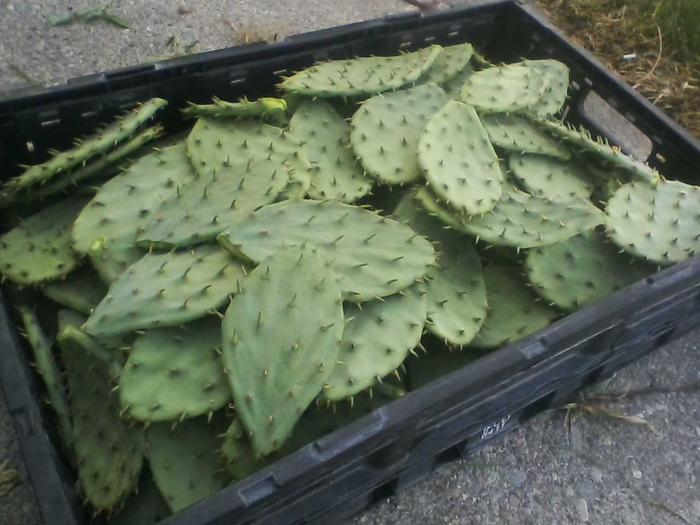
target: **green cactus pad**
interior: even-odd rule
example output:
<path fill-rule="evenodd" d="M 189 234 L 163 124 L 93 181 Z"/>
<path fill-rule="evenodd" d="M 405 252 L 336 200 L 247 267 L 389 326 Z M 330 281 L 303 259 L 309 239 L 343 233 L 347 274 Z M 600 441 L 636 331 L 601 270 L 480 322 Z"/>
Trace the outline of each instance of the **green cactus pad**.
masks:
<path fill-rule="evenodd" d="M 214 239 L 223 230 L 246 217 L 257 208 L 274 201 L 280 192 L 287 186 L 288 176 L 282 164 L 276 159 L 268 159 L 252 160 L 246 165 L 220 169 L 208 175 L 202 175 L 178 188 L 169 198 L 160 203 L 150 220 L 139 234 L 137 244 L 145 248 L 151 246 L 161 249 L 168 249 L 192 246 Z"/>
<path fill-rule="evenodd" d="M 434 83 L 442 85 L 449 82 L 456 77 L 467 68 L 473 55 L 473 49 L 472 45 L 468 43 L 444 47 L 441 52 L 427 71 L 420 79 L 420 83 Z"/>
<path fill-rule="evenodd" d="M 350 403 L 333 403 L 329 408 L 313 405 L 306 410 L 297 423 L 292 434 L 279 451 L 261 460 L 256 460 L 243 426 L 238 419 L 233 420 L 223 438 L 221 452 L 230 474 L 234 480 L 243 479 L 279 459 L 315 441 L 332 432 L 348 425 L 359 418 L 405 394 L 405 390 L 399 387 L 393 387 L 386 382 L 367 392 L 352 397 Z"/>
<path fill-rule="evenodd" d="M 407 89 L 385 94 L 378 95 L 365 101 L 352 117 L 351 143 L 355 152 L 368 174 L 385 184 L 403 184 L 411 182 L 420 177 L 420 169 L 416 152 L 420 138 L 428 121 L 448 100 L 444 92 L 437 84 L 430 83 Z"/>
<path fill-rule="evenodd" d="M 141 258 L 144 252 L 135 246 L 137 236 L 150 221 L 161 202 L 176 192 L 180 186 L 192 180 L 194 174 L 187 158 L 184 143 L 180 143 L 161 150 L 157 150 L 137 160 L 123 173 L 104 184 L 76 220 L 72 231 L 75 251 L 87 255 L 95 241 L 100 241 L 99 262 L 96 268 L 106 282 L 113 282 L 127 267 Z"/>
<path fill-rule="evenodd" d="M 79 329 L 85 321 L 87 317 L 81 313 L 73 310 L 67 309 L 60 309 L 57 313 L 58 333 L 61 333 L 66 327 L 71 326 L 74 328 Z"/>
<path fill-rule="evenodd" d="M 543 78 L 546 86 L 543 93 L 538 101 L 529 108 L 529 112 L 541 117 L 553 116 L 561 111 L 566 101 L 569 84 L 569 68 L 564 64 L 558 61 L 550 59 L 543 60 L 524 60 L 521 64 L 526 67 L 530 68 L 540 74 Z"/>
<path fill-rule="evenodd" d="M 268 119 L 274 122 L 282 122 L 286 119 L 287 103 L 284 99 L 269 97 L 264 97 L 251 101 L 244 98 L 238 102 L 230 102 L 213 97 L 212 104 L 205 105 L 191 104 L 186 108 L 182 110 L 183 114 L 190 117 L 204 117 L 227 118 L 231 117 L 240 118 L 244 117 L 253 118 L 259 117 Z"/>
<path fill-rule="evenodd" d="M 461 91 L 468 78 L 474 73 L 474 68 L 469 64 L 464 68 L 455 76 L 446 82 L 442 84 L 442 86 L 447 96 L 451 100 L 459 100 L 461 97 Z"/>
<path fill-rule="evenodd" d="M 65 279 L 48 283 L 42 287 L 42 291 L 44 295 L 53 301 L 59 304 L 84 314 L 89 315 L 106 294 L 107 289 L 100 278 L 93 272 L 88 269 L 83 269 L 69 274 Z"/>
<path fill-rule="evenodd" d="M 488 135 L 474 109 L 457 101 L 449 101 L 428 123 L 418 145 L 418 159 L 428 182 L 435 194 L 447 201 L 452 208 L 469 215 L 481 215 L 493 209 L 501 197 L 504 178 L 497 156 L 489 140 Z"/>
<path fill-rule="evenodd" d="M 77 168 L 48 184 L 34 189 L 30 192 L 22 196 L 22 200 L 26 202 L 44 199 L 59 193 L 67 193 L 74 190 L 80 183 L 84 183 L 90 179 L 104 178 L 114 173 L 118 168 L 120 162 L 124 161 L 137 152 L 147 144 L 161 136 L 163 132 L 162 126 L 157 125 L 143 131 L 114 150 L 82 167 Z"/>
<path fill-rule="evenodd" d="M 278 161 L 284 163 L 291 181 L 296 183 L 286 192 L 297 197 L 310 183 L 310 163 L 300 150 L 299 144 L 282 129 L 259 121 L 247 119 L 238 120 L 226 119 L 200 118 L 187 138 L 187 147 L 193 166 L 199 175 L 211 177 L 212 171 L 235 166 L 247 165 L 251 160 L 263 160 Z"/>
<path fill-rule="evenodd" d="M 547 326 L 559 316 L 559 312 L 545 304 L 538 297 L 519 276 L 521 272 L 520 267 L 498 266 L 492 266 L 484 269 L 484 275 L 488 298 L 489 310 L 485 321 L 479 333 L 470 345 L 476 348 L 497 348 L 533 333 Z"/>
<path fill-rule="evenodd" d="M 507 113 L 523 111 L 537 104 L 540 100 L 547 87 L 544 77 L 538 71 L 520 64 L 509 64 L 498 67 L 492 67 L 475 72 L 466 80 L 461 93 L 461 100 L 465 103 L 475 107 L 480 113 Z"/>
<path fill-rule="evenodd" d="M 535 119 L 534 122 L 544 130 L 570 147 L 588 153 L 599 162 L 624 171 L 637 180 L 653 185 L 657 184 L 662 180 L 660 174 L 648 165 L 622 153 L 618 148 L 612 146 L 600 139 L 594 140 L 589 132 L 582 128 L 576 128 L 558 121 L 547 119 Z"/>
<path fill-rule="evenodd" d="M 140 329 L 177 325 L 203 317 L 209 312 L 223 305 L 229 295 L 235 291 L 244 273 L 243 266 L 218 246 L 205 245 L 189 251 L 166 254 L 148 254 L 128 268 L 111 286 L 106 296 L 95 309 L 84 326 L 86 331 L 97 337 L 116 335 Z"/>
<path fill-rule="evenodd" d="M 140 105 L 134 110 L 107 127 L 95 136 L 80 140 L 75 147 L 63 152 L 57 153 L 44 163 L 27 168 L 21 175 L 8 181 L 1 191 L 7 195 L 28 191 L 35 187 L 44 185 L 75 167 L 83 166 L 86 162 L 115 148 L 118 144 L 131 138 L 136 132 L 138 128 L 152 118 L 159 109 L 167 105 L 167 100 L 155 98 Z"/>
<path fill-rule="evenodd" d="M 540 129 L 529 120 L 521 116 L 510 114 L 488 114 L 481 116 L 481 120 L 488 133 L 490 140 L 494 146 L 505 151 L 521 154 L 528 153 L 548 156 L 563 160 L 571 159 L 571 152 Z"/>
<path fill-rule="evenodd" d="M 79 337 L 83 347 L 84 351 L 90 353 L 93 358 L 101 363 L 107 370 L 116 384 L 122 372 L 123 366 L 126 359 L 121 352 L 126 349 L 130 350 L 130 345 L 128 341 L 122 338 L 105 338 L 98 340 L 81 330 L 81 327 L 87 319 L 85 315 L 75 311 L 66 309 L 62 309 L 57 312 L 58 334 L 62 333 L 66 328 L 70 327 L 79 333 Z"/>
<path fill-rule="evenodd" d="M 327 406 L 312 405 L 306 410 L 297 423 L 292 434 L 279 451 L 261 460 L 256 460 L 243 426 L 238 419 L 233 420 L 224 436 L 221 451 L 229 472 L 235 481 L 243 479 L 260 469 L 334 431 L 344 427 L 387 403 L 405 395 L 405 389 L 393 386 L 390 382 L 384 382 L 369 390 L 352 397 L 349 403 L 333 403 Z"/>
<path fill-rule="evenodd" d="M 328 379 L 322 397 L 329 401 L 337 401 L 354 395 L 370 387 L 398 368 L 409 353 L 419 344 L 426 318 L 426 302 L 425 295 L 417 290 L 415 286 L 401 293 L 359 305 L 350 303 L 344 306 L 346 320 L 337 364 Z"/>
<path fill-rule="evenodd" d="M 91 353 L 95 359 L 99 360 L 109 371 L 115 383 L 118 383 L 126 361 L 128 352 L 132 350 L 133 339 L 132 335 L 112 337 L 96 339 L 83 332 L 85 341 L 91 341 L 91 345 L 85 346 L 86 351 Z M 62 309 L 57 312 L 58 330 L 59 335 L 65 328 L 69 326 L 79 330 L 88 318 L 84 315 L 75 311 L 66 309 Z"/>
<path fill-rule="evenodd" d="M 231 397 L 227 379 L 223 373 L 220 357 L 221 347 L 221 322 L 217 319 L 205 319 L 183 326 L 152 330 L 136 338 L 120 379 L 120 395 L 125 414 L 139 421 L 168 421 L 212 413 L 226 405 Z"/>
<path fill-rule="evenodd" d="M 591 229 L 605 222 L 605 214 L 588 201 L 581 199 L 572 199 L 562 202 L 555 202 L 540 196 L 534 196 L 512 189 L 505 192 L 502 198 L 492 212 L 481 217 L 462 217 L 452 211 L 427 191 L 419 191 L 417 196 L 422 205 L 430 212 L 457 230 L 473 235 L 479 240 L 498 246 L 510 246 L 518 248 L 530 248 L 559 242 Z"/>
<path fill-rule="evenodd" d="M 110 284 L 121 274 L 121 270 L 122 264 L 130 264 L 129 259 L 139 260 L 137 255 L 142 256 L 145 252 L 136 248 L 137 247 L 122 249 L 110 249 L 105 238 L 97 238 L 90 246 L 88 252 L 89 261 L 92 267 L 100 277 L 103 283 Z M 116 262 L 116 253 L 122 261 Z"/>
<path fill-rule="evenodd" d="M 415 199 L 425 210 L 430 215 L 438 219 L 448 227 L 456 230 L 464 232 L 463 224 L 463 217 L 459 215 L 447 206 L 434 195 L 432 191 L 426 187 L 420 187 L 415 193 Z"/>
<path fill-rule="evenodd" d="M 433 45 L 414 52 L 397 56 L 381 57 L 365 57 L 353 59 L 331 61 L 314 65 L 287 78 L 278 86 L 285 92 L 318 97 L 347 97 L 372 95 L 386 91 L 398 89 L 416 81 L 427 71 L 442 52 L 440 45 Z"/>
<path fill-rule="evenodd" d="M 73 437 L 78 467 L 78 475 L 81 488 L 90 504 L 98 511 L 116 509 L 136 487 L 144 456 L 143 429 L 128 425 L 120 419 L 117 394 L 113 392 L 113 377 L 110 370 L 96 355 L 92 347 L 98 344 L 85 333 L 72 326 L 68 326 L 58 335 L 58 342 L 61 349 L 68 382 L 70 412 L 73 417 Z"/>
<path fill-rule="evenodd" d="M 345 299 L 357 302 L 394 294 L 421 278 L 434 262 L 434 251 L 429 242 L 404 225 L 362 208 L 333 201 L 317 201 L 306 200 L 282 202 L 263 207 L 233 229 L 220 235 L 217 240 L 232 253 L 259 262 L 288 246 L 306 246 L 324 257 L 329 267 L 337 277 Z"/>
<path fill-rule="evenodd" d="M 44 332 L 35 313 L 31 307 L 25 304 L 19 304 L 18 308 L 23 325 L 27 340 L 32 351 L 34 366 L 39 373 L 45 386 L 47 395 L 47 402 L 53 410 L 57 419 L 59 434 L 65 449 L 71 455 L 73 451 L 73 435 L 70 411 L 65 387 L 49 341 Z"/>
<path fill-rule="evenodd" d="M 279 252 L 264 261 L 244 279 L 241 288 L 233 298 L 226 312 L 223 324 L 223 360 L 233 393 L 237 414 L 246 429 L 256 457 L 261 458 L 279 449 L 288 437 L 302 413 L 320 392 L 336 363 L 344 322 L 340 291 L 321 257 L 301 248 L 290 248 Z"/>
<path fill-rule="evenodd" d="M 169 516 L 171 513 L 158 488 L 153 481 L 150 472 L 147 476 L 143 474 L 136 493 L 132 494 L 126 501 L 119 513 L 109 520 L 109 525 L 156 525 Z"/>
<path fill-rule="evenodd" d="M 404 197 L 394 212 L 399 219 L 412 227 L 418 233 L 425 236 L 437 245 L 438 264 L 427 272 L 424 288 L 427 301 L 427 330 L 452 345 L 461 346 L 468 344 L 478 333 L 486 316 L 487 308 L 486 290 L 479 256 L 471 240 L 456 231 L 446 228 L 440 220 L 431 216 L 421 208 L 412 192 Z"/>
<path fill-rule="evenodd" d="M 224 436 L 221 448 L 221 453 L 226 465 L 227 470 L 234 481 L 238 481 L 247 477 L 261 468 L 266 462 L 257 461 L 246 434 L 245 429 L 238 419 L 234 419 L 229 426 Z"/>
<path fill-rule="evenodd" d="M 79 256 L 71 247 L 71 226 L 80 211 L 86 203 L 86 199 L 76 198 L 69 198 L 42 210 L 22 222 L 16 227 L 0 237 L 0 271 L 4 277 L 18 285 L 38 285 L 48 281 L 55 280 L 69 274 L 78 264 Z"/>
<path fill-rule="evenodd" d="M 655 273 L 654 266 L 619 253 L 619 249 L 601 234 L 594 231 L 590 231 L 571 238 L 563 242 L 527 251 L 526 266 L 528 277 L 534 288 L 543 298 L 565 311 L 572 311 L 603 298 L 646 276 Z"/>
<path fill-rule="evenodd" d="M 300 200 L 306 197 L 311 186 L 311 172 L 313 168 L 289 171 L 289 181 L 287 185 L 277 197 L 276 202 L 280 202 L 286 200 Z"/>
<path fill-rule="evenodd" d="M 621 186 L 613 195 L 608 202 L 606 211 L 608 235 L 615 244 L 630 254 L 663 265 L 667 265 L 682 261 L 700 253 L 700 187 L 690 185 L 677 181 L 664 181 L 654 188 L 642 183 L 631 183 Z"/>
<path fill-rule="evenodd" d="M 553 201 L 565 201 L 573 198 L 588 199 L 594 190 L 594 182 L 582 166 L 575 162 L 566 163 L 555 159 L 537 155 L 528 155 L 510 154 L 508 160 L 511 171 L 520 184 L 530 193 L 534 195 L 540 195 Z"/>
<path fill-rule="evenodd" d="M 312 179 L 308 193 L 312 199 L 332 199 L 350 203 L 369 193 L 372 187 L 372 180 L 366 177 L 362 168 L 350 148 L 350 126 L 327 101 L 304 101 L 297 109 L 291 119 L 290 128 L 292 137 L 301 144 L 303 151 L 314 166 L 311 172 Z"/>
<path fill-rule="evenodd" d="M 173 427 L 170 423 L 155 423 L 150 425 L 146 431 L 147 453 L 150 466 L 157 486 L 171 510 L 177 512 L 221 490 L 229 481 L 217 451 L 219 445 L 217 437 L 225 431 L 223 418 L 216 417 L 208 424 L 206 416 L 185 420 Z"/>

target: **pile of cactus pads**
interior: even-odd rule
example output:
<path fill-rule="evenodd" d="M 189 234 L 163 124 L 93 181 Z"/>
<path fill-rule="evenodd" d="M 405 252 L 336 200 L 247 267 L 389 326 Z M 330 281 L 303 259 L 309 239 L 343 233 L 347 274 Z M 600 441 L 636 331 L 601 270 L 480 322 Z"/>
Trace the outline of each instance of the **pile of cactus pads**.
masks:
<path fill-rule="evenodd" d="M 167 100 L 148 100 L 67 151 L 52 152 L 48 161 L 25 169 L 1 188 L 0 201 L 13 222 L 0 240 L 0 268 L 7 291 L 18 310 L 48 402 L 55 415 L 57 442 L 77 473 L 77 489 L 90 512 L 118 523 L 150 523 L 187 507 L 413 389 L 484 354 L 527 335 L 664 267 L 691 257 L 700 247 L 700 192 L 697 187 L 663 179 L 655 170 L 580 128 L 562 122 L 569 84 L 569 68 L 550 58 L 494 66 L 465 44 L 446 47 L 436 45 L 394 56 L 325 61 L 281 80 L 278 97 L 194 104 L 182 109 L 187 132 L 167 134 L 157 121 Z"/>

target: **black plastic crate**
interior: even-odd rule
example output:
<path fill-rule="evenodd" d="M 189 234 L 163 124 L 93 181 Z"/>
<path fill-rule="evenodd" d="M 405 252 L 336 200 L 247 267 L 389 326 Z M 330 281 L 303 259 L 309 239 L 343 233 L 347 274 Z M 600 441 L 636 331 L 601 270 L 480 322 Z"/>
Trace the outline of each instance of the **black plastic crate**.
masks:
<path fill-rule="evenodd" d="M 540 332 L 490 354 L 407 395 L 168 519 L 166 524 L 294 524 L 338 522 L 426 476 L 444 462 L 469 455 L 537 413 L 570 398 L 583 387 L 610 376 L 616 370 L 700 324 L 700 256 L 637 283 L 608 298 L 567 317 Z M 64 148 L 75 135 L 87 133 L 125 107 L 156 95 L 171 101 L 162 118 L 172 133 L 186 128 L 178 110 L 187 101 L 206 102 L 213 94 L 230 100 L 243 95 L 254 97 L 271 93 L 278 77 L 322 59 L 412 50 L 431 43 L 454 44 L 469 41 L 492 60 L 514 61 L 522 57 L 559 59 L 571 67 L 572 89 L 567 118 L 612 139 L 616 132 L 586 112 L 586 99 L 595 93 L 648 138 L 651 149 L 649 162 L 670 178 L 700 183 L 691 170 L 700 164 L 700 143 L 590 56 L 567 41 L 560 32 L 527 5 L 519 1 L 493 0 L 449 11 L 403 15 L 295 36 L 277 45 L 258 44 L 212 52 L 80 78 L 58 88 L 31 90 L 0 98 L 0 172 L 4 178 L 16 174 L 17 164 L 43 161 L 47 147 Z M 6 300 L 0 292 L 0 379 L 44 520 L 52 524 L 80 524 L 86 521 L 73 488 L 74 478 L 55 447 L 51 416 L 40 400 L 40 383 L 30 368 Z"/>

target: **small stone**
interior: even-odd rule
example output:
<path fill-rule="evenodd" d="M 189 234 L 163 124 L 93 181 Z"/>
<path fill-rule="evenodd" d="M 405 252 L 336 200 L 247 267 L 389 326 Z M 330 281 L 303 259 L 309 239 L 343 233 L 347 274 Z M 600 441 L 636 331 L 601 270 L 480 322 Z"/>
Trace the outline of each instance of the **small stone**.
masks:
<path fill-rule="evenodd" d="M 602 482 L 603 474 L 602 470 L 595 466 L 591 468 L 591 472 L 590 472 L 592 480 L 597 483 Z"/>
<path fill-rule="evenodd" d="M 511 482 L 517 487 L 518 487 L 525 483 L 527 479 L 527 473 L 521 470 L 517 470 L 512 473 L 511 478 Z"/>
<path fill-rule="evenodd" d="M 590 499 L 595 497 L 595 488 L 592 482 L 586 479 L 582 479 L 578 484 L 577 482 L 576 491 L 577 493 L 586 498 Z"/>
<path fill-rule="evenodd" d="M 569 498 L 573 498 L 575 493 L 574 494 L 574 490 L 570 487 L 566 489 L 566 496 Z"/>
<path fill-rule="evenodd" d="M 583 499 L 577 499 L 576 506 L 579 517 L 580 522 L 587 523 L 590 519 L 587 502 Z"/>
<path fill-rule="evenodd" d="M 700 500 L 695 500 L 693 503 L 693 507 L 692 511 L 696 516 L 700 518 Z"/>
<path fill-rule="evenodd" d="M 636 479 L 641 479 L 642 477 L 642 472 L 636 469 L 632 471 L 632 476 Z"/>

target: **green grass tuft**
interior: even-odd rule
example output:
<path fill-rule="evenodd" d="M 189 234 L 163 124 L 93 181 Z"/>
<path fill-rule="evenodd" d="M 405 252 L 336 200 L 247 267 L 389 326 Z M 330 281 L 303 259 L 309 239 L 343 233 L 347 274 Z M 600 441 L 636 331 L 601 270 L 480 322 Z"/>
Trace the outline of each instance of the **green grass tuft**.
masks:
<path fill-rule="evenodd" d="M 668 45 L 673 48 L 686 60 L 694 62 L 700 61 L 700 0 L 655 0 L 645 0 L 649 8 L 653 9 L 654 17 L 660 28 L 664 38 Z"/>

